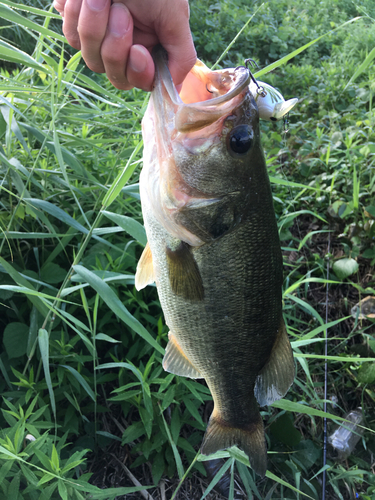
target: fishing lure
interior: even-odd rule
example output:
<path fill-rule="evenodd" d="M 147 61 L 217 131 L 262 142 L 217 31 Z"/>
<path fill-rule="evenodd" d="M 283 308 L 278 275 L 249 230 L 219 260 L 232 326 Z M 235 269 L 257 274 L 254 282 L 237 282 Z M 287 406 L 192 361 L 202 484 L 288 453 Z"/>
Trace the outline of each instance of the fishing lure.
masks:
<path fill-rule="evenodd" d="M 251 81 L 249 88 L 257 104 L 259 111 L 259 117 L 264 120 L 271 121 L 277 121 L 284 117 L 295 105 L 298 101 L 298 98 L 293 98 L 286 101 L 283 97 L 280 92 L 267 83 Z"/>
<path fill-rule="evenodd" d="M 285 101 L 280 92 L 270 85 L 266 83 L 258 81 L 255 78 L 252 74 L 249 67 L 250 65 L 257 66 L 256 62 L 251 59 L 245 59 L 245 66 L 250 73 L 251 82 L 250 83 L 249 88 L 258 106 L 259 114 L 260 119 L 271 121 L 277 121 L 284 117 L 295 105 L 299 100 L 295 98 Z"/>

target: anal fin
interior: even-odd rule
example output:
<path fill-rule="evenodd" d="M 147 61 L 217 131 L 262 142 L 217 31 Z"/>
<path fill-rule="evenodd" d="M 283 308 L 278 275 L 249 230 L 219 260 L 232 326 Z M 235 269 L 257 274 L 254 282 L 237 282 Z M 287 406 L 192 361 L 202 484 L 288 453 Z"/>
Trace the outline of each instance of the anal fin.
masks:
<path fill-rule="evenodd" d="M 204 294 L 203 284 L 199 269 L 188 244 L 182 242 L 174 251 L 167 247 L 166 252 L 168 265 L 169 279 L 173 293 L 186 299 L 198 301 L 203 300 Z"/>
<path fill-rule="evenodd" d="M 254 394 L 260 406 L 270 405 L 275 401 L 282 398 L 286 393 L 292 384 L 295 376 L 295 368 L 292 350 L 287 334 L 284 322 L 282 318 L 278 333 L 269 360 L 259 373 L 255 383 Z"/>
<path fill-rule="evenodd" d="M 144 288 L 155 281 L 154 276 L 153 263 L 152 259 L 152 255 L 149 243 L 147 243 L 143 251 L 139 261 L 137 267 L 135 278 L 135 286 L 138 291 Z"/>
<path fill-rule="evenodd" d="M 169 340 L 167 346 L 165 355 L 163 359 L 163 367 L 165 371 L 178 375 L 196 379 L 199 378 L 203 378 L 199 371 L 195 367 L 191 362 L 182 349 L 173 333 L 169 332 L 168 336 Z"/>

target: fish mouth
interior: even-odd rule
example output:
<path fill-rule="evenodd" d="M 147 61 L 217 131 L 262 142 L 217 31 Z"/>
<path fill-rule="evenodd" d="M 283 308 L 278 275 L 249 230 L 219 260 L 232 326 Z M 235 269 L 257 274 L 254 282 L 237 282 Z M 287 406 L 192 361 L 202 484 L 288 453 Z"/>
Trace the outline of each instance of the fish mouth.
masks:
<path fill-rule="evenodd" d="M 168 68 L 167 53 L 161 45 L 154 47 L 153 54 L 155 69 L 154 105 L 156 113 L 160 116 L 170 117 L 170 110 L 174 110 L 174 129 L 178 132 L 194 132 L 210 125 L 226 114 L 233 106 L 233 99 L 240 95 L 244 89 L 247 89 L 250 82 L 250 71 L 246 68 L 241 66 L 235 69 L 227 70 L 212 71 L 199 60 L 184 81 L 180 95 L 178 93 Z M 194 102 L 197 98 L 202 100 Z"/>

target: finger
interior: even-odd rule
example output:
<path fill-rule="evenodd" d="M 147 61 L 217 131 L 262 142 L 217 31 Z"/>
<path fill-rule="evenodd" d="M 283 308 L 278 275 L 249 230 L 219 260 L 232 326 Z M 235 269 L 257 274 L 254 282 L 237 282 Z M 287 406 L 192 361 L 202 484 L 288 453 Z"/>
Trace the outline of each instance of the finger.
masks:
<path fill-rule="evenodd" d="M 126 74 L 128 80 L 132 87 L 136 87 L 146 91 L 151 91 L 154 79 L 155 69 L 153 60 L 149 51 L 143 45 L 133 45 L 130 50 Z"/>
<path fill-rule="evenodd" d="M 111 3 L 111 0 L 83 0 L 82 6 L 79 18 L 78 29 L 81 45 L 82 55 L 88 67 L 93 71 L 100 73 L 105 71 L 100 52 L 101 46 L 106 33 Z"/>
<path fill-rule="evenodd" d="M 78 50 L 81 48 L 80 42 L 80 38 L 78 32 L 78 22 L 82 4 L 82 0 L 68 0 L 64 2 L 60 0 L 55 2 L 60 8 L 63 7 L 63 11 L 62 13 L 64 17 L 63 26 L 63 32 L 67 40 L 70 45 Z"/>
<path fill-rule="evenodd" d="M 183 1 L 170 3 L 171 7 L 161 18 L 157 28 L 157 33 L 161 43 L 168 52 L 168 63 L 171 74 L 175 84 L 178 85 L 182 83 L 187 74 L 194 65 L 196 61 L 196 53 L 189 25 L 189 8 L 187 0 Z"/>
<path fill-rule="evenodd" d="M 66 1 L 67 0 L 55 0 L 53 4 L 53 6 L 62 16 L 64 13 L 64 9 Z"/>
<path fill-rule="evenodd" d="M 133 32 L 133 22 L 132 17 L 127 7 L 121 3 L 116 3 L 111 6 L 106 34 L 101 47 L 101 55 L 107 77 L 115 87 L 124 90 L 128 90 L 133 87 L 128 81 L 125 73 L 129 51 L 132 44 Z"/>
<path fill-rule="evenodd" d="M 186 40 L 180 45 L 178 47 L 174 45 L 164 45 L 168 53 L 168 65 L 174 82 L 176 86 L 182 84 L 186 76 L 192 68 L 196 62 L 197 58 L 196 50 L 195 49 L 192 38 L 190 40 Z"/>

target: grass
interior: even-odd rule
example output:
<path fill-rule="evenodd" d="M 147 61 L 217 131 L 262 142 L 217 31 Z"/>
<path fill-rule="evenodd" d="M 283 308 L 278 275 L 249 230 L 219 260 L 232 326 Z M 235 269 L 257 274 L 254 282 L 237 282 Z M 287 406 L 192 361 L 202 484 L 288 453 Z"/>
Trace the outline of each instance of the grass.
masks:
<path fill-rule="evenodd" d="M 168 498 L 218 498 L 213 488 L 221 473 L 201 484 L 207 470 L 198 451 L 212 403 L 208 389 L 199 382 L 167 374 L 160 366 L 168 335 L 154 286 L 137 293 L 134 286 L 135 266 L 145 244 L 138 188 L 142 151 L 140 124 L 149 97 L 141 91 L 118 92 L 101 76 L 87 71 L 79 56 L 63 44 L 58 18 L 42 3 L 16 6 L 7 0 L 1 0 L 0 57 L 6 61 L 0 75 L 0 331 L 1 339 L 0 498 L 24 499 L 138 498 L 144 488 L 157 500 L 165 490 Z M 321 484 L 324 400 L 324 338 L 328 335 L 328 432 L 352 409 L 363 407 L 365 432 L 352 455 L 342 464 L 328 455 L 326 499 L 373 498 L 375 491 L 372 469 L 375 337 L 373 321 L 351 316 L 351 308 L 361 299 L 374 293 L 375 146 L 373 101 L 374 83 L 375 12 L 372 2 L 309 1 L 300 6 L 289 0 L 262 4 L 229 51 L 225 50 L 254 12 L 241 0 L 212 4 L 204 0 L 191 1 L 192 26 L 199 56 L 212 66 L 222 55 L 221 67 L 240 65 L 246 57 L 254 57 L 262 67 L 274 65 L 275 70 L 260 77 L 281 90 L 284 96 L 301 98 L 287 125 L 262 122 L 263 142 L 270 174 L 285 263 L 284 313 L 296 358 L 298 377 L 285 399 L 263 410 L 269 451 L 269 470 L 264 481 L 254 475 L 244 454 L 235 448 L 218 454 L 229 480 L 229 498 L 233 498 L 240 480 L 242 497 L 282 499 L 321 498 Z M 320 37 L 319 41 L 281 66 L 274 63 Z M 363 17 L 338 30 L 340 25 L 359 15 Z M 108 477 L 117 476 L 116 488 Z"/>

